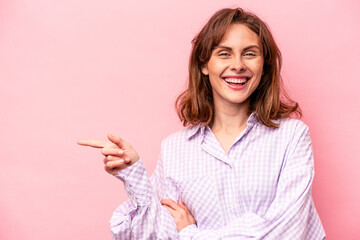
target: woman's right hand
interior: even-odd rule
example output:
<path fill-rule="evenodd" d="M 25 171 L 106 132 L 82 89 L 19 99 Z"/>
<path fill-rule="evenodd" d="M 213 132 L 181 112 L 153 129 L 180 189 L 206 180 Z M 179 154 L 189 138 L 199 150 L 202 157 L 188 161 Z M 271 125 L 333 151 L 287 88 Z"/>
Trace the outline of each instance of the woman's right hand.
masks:
<path fill-rule="evenodd" d="M 79 145 L 88 146 L 96 148 L 102 148 L 101 153 L 105 156 L 104 161 L 104 167 L 107 172 L 113 175 L 117 175 L 119 170 L 122 170 L 130 166 L 139 160 L 139 157 L 137 153 L 130 144 L 125 141 L 119 137 L 108 134 L 109 141 L 106 142 L 104 141 L 89 139 L 82 139 L 77 142 Z"/>

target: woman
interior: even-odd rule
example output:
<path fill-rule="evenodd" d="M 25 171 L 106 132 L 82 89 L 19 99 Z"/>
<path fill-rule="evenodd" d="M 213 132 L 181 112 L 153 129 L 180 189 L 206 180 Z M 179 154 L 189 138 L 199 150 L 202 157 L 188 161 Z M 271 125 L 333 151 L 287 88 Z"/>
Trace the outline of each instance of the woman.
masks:
<path fill-rule="evenodd" d="M 123 181 L 127 192 L 130 198 L 114 212 L 111 223 L 114 239 L 315 239 L 325 239 L 325 233 L 311 197 L 311 186 L 314 175 L 314 167 L 312 149 L 308 128 L 302 121 L 289 118 L 291 114 L 301 114 L 298 104 L 292 101 L 281 89 L 281 57 L 280 52 L 267 26 L 256 15 L 237 9 L 221 9 L 212 17 L 193 41 L 193 46 L 189 68 L 189 84 L 187 90 L 178 97 L 176 104 L 180 119 L 187 128 L 171 135 L 162 142 L 161 154 L 156 170 L 149 179 L 143 164 L 135 150 L 126 141 L 109 134 L 107 143 L 95 140 L 80 140 L 78 144 L 96 147 L 101 147 L 106 171 Z"/>

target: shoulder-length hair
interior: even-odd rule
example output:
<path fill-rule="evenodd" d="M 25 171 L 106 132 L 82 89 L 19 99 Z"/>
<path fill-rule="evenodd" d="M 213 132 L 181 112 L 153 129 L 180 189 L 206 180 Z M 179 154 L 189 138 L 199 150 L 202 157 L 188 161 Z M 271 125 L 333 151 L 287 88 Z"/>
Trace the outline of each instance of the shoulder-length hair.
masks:
<path fill-rule="evenodd" d="M 192 50 L 189 63 L 189 70 L 188 85 L 187 89 L 178 96 L 175 103 L 177 113 L 184 126 L 190 125 L 196 125 L 200 123 L 204 126 L 212 124 L 214 119 L 214 106 L 212 88 L 210 84 L 208 76 L 204 75 L 201 70 L 206 65 L 210 58 L 213 50 L 221 41 L 227 29 L 231 24 L 236 23 L 244 24 L 246 26 L 258 35 L 261 45 L 264 59 L 263 74 L 259 85 L 250 97 L 250 101 L 249 114 L 255 112 L 258 120 L 263 124 L 274 129 L 280 125 L 271 120 L 288 117 L 294 113 L 301 117 L 302 113 L 297 102 L 292 101 L 284 89 L 282 79 L 280 74 L 282 63 L 282 58 L 281 53 L 267 25 L 254 14 L 247 12 L 240 8 L 231 9 L 227 8 L 220 10 L 214 14 L 203 28 L 192 41 Z"/>

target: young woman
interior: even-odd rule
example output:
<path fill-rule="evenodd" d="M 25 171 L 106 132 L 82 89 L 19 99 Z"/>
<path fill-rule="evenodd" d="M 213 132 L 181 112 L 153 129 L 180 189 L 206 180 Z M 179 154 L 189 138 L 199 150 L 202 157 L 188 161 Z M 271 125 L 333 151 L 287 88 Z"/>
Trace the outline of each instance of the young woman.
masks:
<path fill-rule="evenodd" d="M 171 135 L 162 142 L 161 152 L 157 167 L 151 178 L 148 177 L 143 164 L 135 150 L 126 142 L 119 137 L 108 135 L 109 143 L 95 140 L 80 140 L 78 144 L 102 148 L 102 152 L 106 171 L 124 182 L 129 199 L 117 208 L 111 220 L 111 228 L 114 239 L 293 239 L 319 240 L 325 238 L 325 233 L 311 197 L 311 188 L 314 175 L 314 166 L 312 148 L 308 128 L 302 121 L 290 118 L 291 113 L 301 115 L 298 105 L 283 92 L 280 74 L 281 64 L 281 54 L 267 26 L 256 16 L 239 8 L 220 10 L 212 17 L 193 41 L 193 46 L 189 68 L 189 84 L 187 90 L 178 97 L 176 104 L 179 116 L 186 128 Z"/>

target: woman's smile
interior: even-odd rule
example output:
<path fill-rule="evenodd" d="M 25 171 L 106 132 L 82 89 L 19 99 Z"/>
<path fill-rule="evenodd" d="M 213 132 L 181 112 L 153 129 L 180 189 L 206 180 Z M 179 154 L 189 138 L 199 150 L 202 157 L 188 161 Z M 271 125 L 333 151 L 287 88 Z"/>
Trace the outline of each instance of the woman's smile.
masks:
<path fill-rule="evenodd" d="M 247 75 L 234 75 L 232 76 L 226 76 L 222 77 L 224 81 L 225 81 L 229 88 L 233 89 L 234 90 L 240 90 L 244 89 L 251 78 L 251 76 Z"/>
<path fill-rule="evenodd" d="M 213 92 L 214 101 L 215 105 L 223 103 L 241 105 L 247 105 L 249 98 L 259 85 L 263 69 L 263 64 L 264 62 L 259 40 L 257 34 L 255 33 L 246 26 L 242 24 L 232 24 L 229 27 L 219 45 L 215 47 L 209 60 L 205 67 L 202 70 L 203 74 L 208 75 Z"/>

